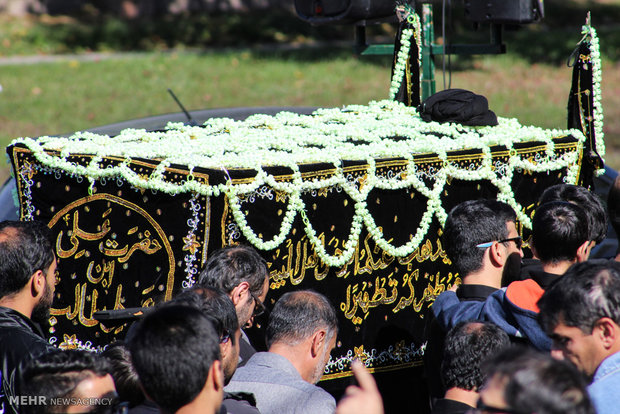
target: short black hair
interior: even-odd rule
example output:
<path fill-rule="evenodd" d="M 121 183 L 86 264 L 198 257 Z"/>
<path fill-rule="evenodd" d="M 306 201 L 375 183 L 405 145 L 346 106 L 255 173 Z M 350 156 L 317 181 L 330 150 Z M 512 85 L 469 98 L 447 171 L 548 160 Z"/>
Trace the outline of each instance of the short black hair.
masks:
<path fill-rule="evenodd" d="M 509 336 L 495 324 L 488 322 L 460 322 L 447 333 L 444 345 L 444 357 L 441 367 L 441 375 L 446 389 L 455 388 L 477 391 L 483 383 L 484 379 L 481 370 L 482 361 L 510 344 Z"/>
<path fill-rule="evenodd" d="M 39 270 L 46 272 L 55 260 L 54 247 L 49 228 L 40 221 L 4 221 L 0 223 L 0 298 L 17 293 L 24 288 L 34 273 Z"/>
<path fill-rule="evenodd" d="M 586 389 L 587 382 L 583 375 L 570 363 L 553 359 L 549 354 L 544 354 L 524 346 L 512 346 L 501 351 L 485 361 L 484 367 L 487 381 L 499 380 L 505 384 L 503 396 L 509 410 L 525 413 L 548 414 L 596 414 Z"/>
<path fill-rule="evenodd" d="M 129 407 L 132 408 L 143 403 L 146 399 L 141 388 L 137 373 L 131 361 L 131 356 L 128 347 L 122 342 L 115 342 L 107 346 L 107 347 L 101 354 L 109 363 L 111 368 L 110 373 L 114 381 L 117 392 L 120 400 L 129 403 Z"/>
<path fill-rule="evenodd" d="M 216 360 L 220 360 L 219 338 L 211 320 L 200 310 L 192 306 L 169 305 L 162 306 L 150 313 L 138 324 L 136 331 L 129 344 L 132 360 L 145 393 L 165 412 L 175 412 L 182 407 L 192 402 L 205 386 L 211 367 Z"/>
<path fill-rule="evenodd" d="M 301 290 L 286 293 L 277 301 L 269 317 L 266 333 L 266 341 L 269 348 L 275 342 L 280 342 L 290 345 L 295 345 L 308 338 L 319 329 L 324 328 L 327 333 L 326 344 L 338 332 L 338 322 L 335 310 L 330 301 L 322 294 L 309 290 Z"/>
<path fill-rule="evenodd" d="M 214 319 L 217 332 L 221 338 L 228 333 L 233 345 L 237 339 L 234 334 L 239 328 L 239 323 L 233 302 L 222 290 L 214 287 L 203 287 L 195 285 L 178 293 L 171 301 L 165 303 L 168 305 L 186 305 L 195 307 L 201 310 L 207 315 Z"/>
<path fill-rule="evenodd" d="M 206 264 L 199 276 L 198 284 L 207 287 L 217 287 L 229 294 L 236 286 L 245 281 L 249 283 L 251 292 L 257 295 L 261 295 L 265 280 L 268 275 L 266 262 L 254 248 L 242 245 L 237 246 L 228 246 L 218 250 L 210 254 Z"/>
<path fill-rule="evenodd" d="M 46 401 L 61 397 L 72 397 L 77 386 L 84 380 L 92 375 L 102 377 L 110 373 L 111 368 L 107 360 L 99 355 L 88 351 L 76 349 L 67 351 L 56 350 L 45 353 L 28 361 L 22 371 L 20 391 L 23 395 L 45 397 Z M 41 405 L 29 405 L 20 407 L 20 412 L 27 413 L 61 412 L 63 407 L 57 407 Z"/>
<path fill-rule="evenodd" d="M 607 215 L 603 204 L 597 195 L 585 188 L 581 186 L 569 184 L 557 184 L 546 189 L 539 198 L 539 205 L 553 201 L 564 201 L 572 203 L 582 207 L 587 216 L 589 232 L 589 239 L 597 243 L 601 243 L 605 238 L 607 233 Z"/>
<path fill-rule="evenodd" d="M 593 259 L 588 261 L 572 265 L 565 274 L 547 289 L 538 301 L 539 313 L 539 321 L 544 330 L 550 335 L 560 322 L 568 326 L 577 327 L 587 334 L 591 333 L 597 321 L 605 316 L 611 319 L 616 323 L 620 325 L 620 263 L 608 260 Z"/>
<path fill-rule="evenodd" d="M 469 200 L 461 203 L 454 207 L 449 213 L 444 226 L 442 240 L 443 246 L 448 256 L 462 277 L 478 270 L 482 267 L 484 254 L 484 250 L 475 247 L 479 244 L 493 241 L 506 239 L 508 235 L 507 222 L 516 222 L 516 215 L 513 209 L 508 204 L 495 200 L 479 199 L 481 200 Z"/>
<path fill-rule="evenodd" d="M 587 216 L 584 210 L 578 205 L 562 201 L 555 201 L 542 204 L 536 209 L 532 223 L 532 241 L 538 257 L 543 263 L 556 263 L 560 261 L 573 260 L 576 256 L 579 247 L 590 240 Z"/>

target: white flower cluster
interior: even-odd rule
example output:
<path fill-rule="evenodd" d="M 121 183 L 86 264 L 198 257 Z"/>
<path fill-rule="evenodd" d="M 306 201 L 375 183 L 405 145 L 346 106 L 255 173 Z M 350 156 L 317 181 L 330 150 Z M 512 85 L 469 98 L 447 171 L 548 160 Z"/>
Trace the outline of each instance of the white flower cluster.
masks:
<path fill-rule="evenodd" d="M 210 119 L 201 127 L 171 124 L 162 132 L 128 129 L 113 137 L 81 132 L 69 137 L 20 138 L 12 142 L 27 147 L 44 167 L 89 180 L 125 179 L 133 187 L 172 194 L 196 193 L 208 196 L 226 195 L 235 221 L 246 239 L 259 249 L 270 250 L 280 245 L 287 237 L 298 213 L 304 222 L 305 232 L 322 261 L 329 266 L 343 266 L 352 256 L 364 226 L 376 243 L 388 254 L 401 257 L 412 253 L 423 240 L 434 216 L 443 224 L 446 216 L 439 197 L 450 177 L 465 180 L 488 180 L 499 189 L 498 198 L 512 205 L 524 225 L 530 227 L 530 220 L 514 197 L 510 183 L 515 170 L 539 172 L 567 169 L 566 181 L 575 183 L 579 172 L 579 151 L 568 151 L 559 156 L 555 149 L 554 138 L 571 135 L 583 143 L 586 139 L 580 131 L 545 130 L 520 124 L 514 119 L 499 118 L 499 125 L 494 127 L 471 127 L 422 121 L 415 109 L 391 100 L 386 100 L 362 105 L 352 105 L 341 108 L 320 109 L 310 115 L 282 112 L 274 116 L 254 115 L 242 122 L 224 118 Z M 429 199 L 415 236 L 403 246 L 394 246 L 387 240 L 369 212 L 366 201 L 373 188 L 386 189 L 414 189 Z M 315 191 L 322 188 L 335 188 L 346 193 L 354 203 L 355 212 L 343 251 L 335 256 L 329 254 L 307 218 L 302 193 Z M 266 186 L 285 195 L 288 203 L 280 229 L 272 240 L 262 240 L 248 224 L 240 202 Z M 250 183 L 236 183 L 230 179 L 223 184 L 209 185 L 189 175 L 185 181 L 175 182 L 166 179 L 164 173 L 171 164 L 186 165 L 191 173 L 196 167 L 217 170 L 253 169 L 257 174 Z M 406 172 L 387 177 L 376 172 L 376 159 L 401 158 L 407 161 Z M 480 165 L 458 166 L 447 153 L 464 149 L 479 149 L 484 156 Z M 298 165 L 309 163 L 332 163 L 335 172 L 325 178 L 303 178 Z M 342 160 L 365 160 L 367 167 L 363 185 L 344 174 Z M 547 146 L 545 153 L 532 160 L 519 156 L 512 144 L 535 141 Z M 435 153 L 444 167 L 424 172 L 415 164 L 413 154 Z M 130 168 L 132 157 L 158 160 L 159 164 L 149 176 L 141 176 Z M 281 180 L 266 172 L 264 166 L 281 166 L 290 168 L 293 172 L 291 180 Z M 492 158 L 491 146 L 504 146 L 510 154 L 506 163 Z M 70 160 L 70 155 L 91 155 L 93 160 L 86 165 Z M 102 167 L 101 161 L 111 156 L 125 160 L 114 166 Z M 433 184 L 429 188 L 423 179 L 430 174 Z"/>
<path fill-rule="evenodd" d="M 583 30 L 589 38 L 590 44 L 590 55 L 592 67 L 593 99 L 593 104 L 594 132 L 596 144 L 596 150 L 601 157 L 604 157 L 606 151 L 604 142 L 603 121 L 602 94 L 601 90 L 602 72 L 602 64 L 601 60 L 599 40 L 595 29 L 589 25 L 583 27 Z M 604 170 L 599 172 L 604 173 Z"/>

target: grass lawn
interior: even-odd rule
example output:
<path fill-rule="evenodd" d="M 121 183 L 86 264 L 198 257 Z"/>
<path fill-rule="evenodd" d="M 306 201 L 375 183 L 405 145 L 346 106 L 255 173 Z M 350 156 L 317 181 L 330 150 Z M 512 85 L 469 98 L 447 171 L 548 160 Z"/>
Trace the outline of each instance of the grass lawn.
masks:
<path fill-rule="evenodd" d="M 318 106 L 327 107 L 365 103 L 386 98 L 389 90 L 390 57 L 356 57 L 350 48 L 303 48 L 286 52 L 261 52 L 254 48 L 204 53 L 191 52 L 182 46 L 166 52 L 148 51 L 92 61 L 66 59 L 52 63 L 0 65 L 0 146 L 5 147 L 15 137 L 61 134 L 136 118 L 180 111 L 166 91 L 170 87 L 189 110 L 215 108 L 257 106 Z M 533 26 L 528 30 L 506 33 L 507 55 L 470 58 L 453 58 L 451 87 L 468 89 L 488 97 L 491 109 L 501 116 L 518 118 L 521 123 L 548 128 L 565 128 L 567 99 L 570 87 L 571 71 L 564 63 L 579 38 L 579 22 L 583 20 L 584 1 L 572 0 L 567 3 L 551 0 L 547 4 L 546 25 Z M 0 57 L 27 54 L 51 54 L 61 52 L 83 53 L 88 47 L 69 45 L 67 39 L 82 39 L 76 33 L 97 40 L 87 25 L 77 26 L 57 19 L 52 24 L 7 20 L 0 18 Z M 599 31 L 604 58 L 602 90 L 608 165 L 620 170 L 620 66 L 613 61 L 620 55 L 620 29 L 606 20 Z M 597 10 L 598 15 L 617 21 L 614 16 L 620 16 L 620 9 L 601 0 L 587 3 L 608 8 Z M 114 50 L 112 41 L 121 35 L 111 29 L 118 26 L 106 26 L 115 37 L 101 30 L 95 34 L 109 41 L 95 50 Z M 437 90 L 444 89 L 441 63 L 437 60 Z M 4 158 L 0 156 L 0 181 L 8 175 L 8 167 Z M 560 22 L 566 24 L 570 20 L 570 29 L 554 27 Z M 235 31 L 234 25 L 224 27 L 231 33 Z"/>

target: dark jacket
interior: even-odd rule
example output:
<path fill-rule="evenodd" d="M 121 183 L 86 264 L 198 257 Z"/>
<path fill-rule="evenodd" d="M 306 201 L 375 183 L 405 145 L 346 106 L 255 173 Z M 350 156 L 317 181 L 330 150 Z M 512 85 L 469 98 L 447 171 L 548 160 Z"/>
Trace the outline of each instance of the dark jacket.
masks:
<path fill-rule="evenodd" d="M 240 392 L 236 393 L 224 392 L 221 414 L 260 414 L 259 410 L 256 407 L 256 401 L 253 394 Z"/>
<path fill-rule="evenodd" d="M 430 394 L 432 401 L 443 398 L 445 391 L 441 378 L 441 363 L 443 359 L 443 351 L 446 331 L 439 325 L 432 311 L 427 313 L 426 317 L 425 336 L 427 340 L 427 345 L 423 360 Z M 460 301 L 472 301 L 483 302 L 490 295 L 499 289 L 489 286 L 473 284 L 469 285 L 461 284 L 457 291 L 457 296 Z"/>
<path fill-rule="evenodd" d="M 445 330 L 461 321 L 468 320 L 483 320 L 495 323 L 510 336 L 526 338 L 531 346 L 542 351 L 549 351 L 551 347 L 551 339 L 547 336 L 538 323 L 538 308 L 536 304 L 548 286 L 562 276 L 542 272 L 531 271 L 531 279 L 513 282 L 506 288 L 495 292 L 484 302 L 460 302 L 455 293 L 450 291 L 444 292 L 436 299 L 432 307 L 434 315 L 439 323 Z"/>
<path fill-rule="evenodd" d="M 31 359 L 45 352 L 55 349 L 51 345 L 47 343 L 40 328 L 26 316 L 12 309 L 0 306 L 0 352 L 1 364 L 2 396 L 0 396 L 0 413 L 4 407 L 6 413 L 18 412 L 17 410 L 9 404 L 9 396 L 16 395 L 16 386 L 18 385 L 19 371 L 19 366 Z"/>

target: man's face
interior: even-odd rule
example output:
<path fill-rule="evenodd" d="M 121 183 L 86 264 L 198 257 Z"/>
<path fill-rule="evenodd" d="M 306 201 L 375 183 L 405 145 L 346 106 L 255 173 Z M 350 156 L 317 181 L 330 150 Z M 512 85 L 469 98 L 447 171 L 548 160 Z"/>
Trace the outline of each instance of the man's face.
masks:
<path fill-rule="evenodd" d="M 229 382 L 237 368 L 239 357 L 240 347 L 239 343 L 241 336 L 241 330 L 237 328 L 237 331 L 233 334 L 235 339 L 234 345 L 231 337 L 226 343 L 220 343 L 221 353 L 223 356 L 222 363 L 224 375 L 224 380 L 225 386 Z"/>
<path fill-rule="evenodd" d="M 239 323 L 241 327 L 249 328 L 253 326 L 253 320 L 255 315 L 257 311 L 257 298 L 260 303 L 264 305 L 269 288 L 269 279 L 270 278 L 266 277 L 260 294 L 255 298 L 250 295 L 246 304 L 241 310 L 239 314 Z"/>
<path fill-rule="evenodd" d="M 31 317 L 32 320 L 38 323 L 45 324 L 49 316 L 49 312 L 53 302 L 53 297 L 55 290 L 57 263 L 55 258 L 54 260 L 46 272 L 46 282 L 43 293 L 39 301 L 33 309 Z"/>
<path fill-rule="evenodd" d="M 602 347 L 596 336 L 591 333 L 587 334 L 577 327 L 568 326 L 561 322 L 553 329 L 551 337 L 553 342 L 551 355 L 558 359 L 566 359 L 573 363 L 579 370 L 589 376 L 593 376 L 596 370 L 606 355 L 602 353 Z"/>
<path fill-rule="evenodd" d="M 311 383 L 316 384 L 320 380 L 323 375 L 325 367 L 330 358 L 331 352 L 334 348 L 336 343 L 337 337 L 337 332 L 335 332 L 330 341 L 324 348 L 323 353 L 320 358 L 318 358 L 316 367 L 311 380 Z"/>
<path fill-rule="evenodd" d="M 520 273 L 521 269 L 521 260 L 523 256 L 523 252 L 521 248 L 517 248 L 517 244 L 513 241 L 502 243 L 502 244 L 506 250 L 507 258 L 502 271 L 502 285 L 504 286 L 517 279 L 517 277 Z M 519 235 L 514 221 L 505 222 L 508 232 L 507 239 L 518 237 Z"/>

